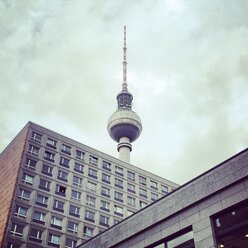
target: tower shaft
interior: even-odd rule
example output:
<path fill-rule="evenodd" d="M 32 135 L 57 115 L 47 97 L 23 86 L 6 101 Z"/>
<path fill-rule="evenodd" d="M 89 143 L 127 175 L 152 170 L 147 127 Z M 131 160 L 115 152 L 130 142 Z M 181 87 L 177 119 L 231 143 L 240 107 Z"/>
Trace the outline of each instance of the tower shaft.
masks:
<path fill-rule="evenodd" d="M 130 153 L 132 150 L 132 146 L 129 138 L 127 137 L 122 137 L 122 139 L 121 137 L 117 146 L 117 149 L 119 153 L 119 159 L 120 159 L 126 162 L 130 163 Z"/>

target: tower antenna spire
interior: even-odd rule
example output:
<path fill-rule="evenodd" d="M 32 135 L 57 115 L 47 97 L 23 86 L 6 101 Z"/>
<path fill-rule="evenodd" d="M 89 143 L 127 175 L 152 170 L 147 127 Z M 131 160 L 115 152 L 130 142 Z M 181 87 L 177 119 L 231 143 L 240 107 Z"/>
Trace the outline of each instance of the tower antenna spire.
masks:
<path fill-rule="evenodd" d="M 126 26 L 124 26 L 124 40 L 123 55 L 123 78 L 122 89 L 123 91 L 127 91 L 128 90 L 127 87 L 127 54 L 126 39 Z"/>

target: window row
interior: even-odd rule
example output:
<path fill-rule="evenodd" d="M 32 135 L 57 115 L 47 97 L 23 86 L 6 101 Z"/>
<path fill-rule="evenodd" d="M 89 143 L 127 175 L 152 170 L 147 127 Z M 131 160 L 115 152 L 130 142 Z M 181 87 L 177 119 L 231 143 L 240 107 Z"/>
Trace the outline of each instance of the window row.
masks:
<path fill-rule="evenodd" d="M 44 225 L 47 220 L 47 212 L 44 212 L 40 210 L 34 210 L 32 216 L 32 221 L 36 223 L 42 224 Z M 65 227 L 65 224 L 64 217 L 58 216 L 53 214 L 51 217 L 50 226 L 57 229 L 61 230 L 64 225 Z M 29 211 L 30 210 L 28 207 L 17 205 L 15 211 L 14 215 L 23 219 L 26 219 Z M 95 220 L 96 212 L 92 210 L 86 209 L 85 212 L 84 218 L 85 220 L 90 222 L 95 223 L 96 219 Z M 77 233 L 78 231 L 79 222 L 69 221 L 67 223 L 67 230 L 74 233 Z M 99 220 L 99 224 L 106 227 L 109 227 L 110 223 L 109 224 L 110 217 L 104 215 L 100 213 Z M 80 218 L 80 208 L 72 205 L 70 205 L 69 210 L 69 215 Z M 59 212 L 63 212 L 64 210 L 64 203 L 60 201 L 55 200 L 54 203 L 54 210 L 58 210 Z M 123 216 L 123 207 L 116 205 L 114 205 L 114 211 L 116 215 Z M 101 205 L 101 209 L 109 210 L 109 203 L 102 200 Z M 127 215 L 133 214 L 134 212 L 130 210 L 128 210 Z"/>
<path fill-rule="evenodd" d="M 43 233 L 44 231 L 36 227 L 31 227 L 29 234 L 29 240 L 30 240 L 34 242 L 41 243 L 44 238 L 44 234 Z M 12 223 L 11 229 L 10 232 L 11 235 L 17 237 L 23 237 L 24 233 L 25 226 L 21 224 L 16 223 Z M 47 244 L 50 245 L 56 245 L 60 246 L 61 242 L 62 235 L 55 234 L 49 231 Z M 84 226 L 83 229 L 83 233 L 84 237 L 92 237 L 94 234 L 94 228 L 89 226 Z M 74 240 L 70 238 L 66 238 L 66 248 L 75 248 L 77 244 L 77 240 Z M 67 230 L 69 231 L 73 231 L 73 232 L 77 231 L 77 223 L 69 222 L 68 221 Z M 9 241 L 8 247 L 16 247 L 14 246 L 10 246 L 11 244 Z"/>
<path fill-rule="evenodd" d="M 68 177 L 69 173 L 59 169 L 57 173 L 57 179 L 62 181 L 64 182 L 68 182 Z M 22 181 L 28 184 L 33 184 L 34 176 L 26 173 L 23 173 Z M 43 164 L 42 169 L 42 173 L 48 175 L 48 176 L 52 176 L 53 167 L 45 164 Z M 72 184 L 75 186 L 82 188 L 83 180 L 82 178 L 73 175 Z M 41 188 L 45 190 L 50 191 L 50 181 L 44 179 L 40 179 L 40 188 Z M 102 174 L 102 182 L 109 184 L 111 184 L 111 176 L 107 174 L 103 173 Z M 115 178 L 115 187 L 117 187 L 121 189 L 123 189 L 124 181 L 118 178 Z M 88 176 L 92 178 L 97 179 L 97 171 L 89 167 Z M 127 184 L 127 191 L 132 193 L 136 193 L 135 186 L 134 184 L 128 183 Z M 147 198 L 147 190 L 145 189 L 140 188 L 140 192 L 139 193 L 141 197 L 143 197 Z M 79 171 L 80 169 L 83 173 L 83 167 L 75 162 L 75 170 Z M 153 200 L 157 200 L 159 196 L 155 193 L 151 192 L 152 197 L 150 198 Z M 32 163 L 32 159 L 31 161 L 28 157 L 26 163 L 30 166 Z M 91 187 L 88 189 L 93 190 L 95 189 Z"/>
<path fill-rule="evenodd" d="M 47 175 L 52 176 L 53 172 L 54 166 L 46 164 L 43 164 L 41 170 L 42 173 Z M 30 158 L 26 158 L 25 165 L 28 168 L 35 170 L 37 166 L 37 160 L 34 160 Z M 82 164 L 75 162 L 74 165 L 74 171 L 79 173 L 84 174 L 84 166 Z M 62 158 L 61 159 L 60 165 L 63 165 L 65 167 L 69 166 L 69 161 L 65 163 L 66 159 Z M 68 176 L 68 172 L 63 172 L 66 173 L 67 173 Z M 61 169 L 60 171 L 62 171 Z"/>
<path fill-rule="evenodd" d="M 35 204 L 47 208 L 48 206 L 48 196 L 41 193 L 37 193 Z M 29 201 L 31 193 L 32 192 L 25 189 L 20 188 L 18 196 L 21 199 Z M 76 201 L 81 203 L 81 199 L 82 195 L 80 191 L 72 190 L 71 191 L 71 199 Z M 93 207 L 97 206 L 96 205 L 96 197 L 90 195 L 86 195 L 86 205 Z M 56 191 L 57 195 L 65 196 L 66 192 L 66 188 L 64 186 L 58 185 L 57 184 Z M 135 208 L 136 206 L 136 201 L 137 203 L 136 197 L 130 196 L 128 194 L 127 199 L 127 204 Z M 101 201 L 101 209 L 110 212 L 110 207 L 109 209 L 110 204 L 108 201 L 102 200 Z M 115 191 L 114 197 L 116 201 L 123 202 L 124 197 L 122 193 Z M 110 198 L 110 193 L 108 188 L 102 187 L 102 195 Z M 153 196 L 152 194 L 152 198 L 155 200 L 157 199 L 157 195 Z M 141 209 L 143 206 L 140 205 Z"/>
<path fill-rule="evenodd" d="M 45 222 L 46 213 L 38 211 L 35 210 L 33 214 L 33 222 L 39 223 L 40 224 L 44 224 Z M 63 217 L 53 216 L 51 218 L 51 227 L 53 227 L 61 230 L 63 225 Z M 21 206 L 16 206 L 15 216 L 17 216 L 22 218 L 26 218 L 27 216 L 28 208 Z M 76 233 L 78 232 L 78 229 L 79 223 L 74 222 L 72 221 L 68 221 L 67 226 L 67 230 L 71 232 Z M 92 222 L 95 222 L 95 212 L 90 210 L 86 210 L 85 213 L 85 220 Z M 99 224 L 104 226 L 109 227 L 109 217 L 100 214 L 100 219 Z M 69 214 L 74 216 L 75 215 L 79 217 L 79 209 L 74 206 L 70 206 L 70 212 Z M 56 207 L 59 208 L 63 206 L 58 204 Z"/>
<path fill-rule="evenodd" d="M 39 181 L 39 189 L 49 192 L 50 192 L 51 188 L 51 184 L 52 182 L 42 178 L 40 178 Z M 57 194 L 64 197 L 66 196 L 67 190 L 66 186 L 61 185 L 57 183 L 56 184 L 55 194 Z M 33 185 L 34 180 L 34 176 L 30 175 L 25 172 L 23 172 L 22 181 L 23 182 L 29 185 Z M 83 179 L 79 177 L 73 176 L 73 180 L 72 183 L 75 187 L 82 188 L 83 186 Z M 111 188 L 105 187 L 106 186 L 101 186 L 101 194 L 102 196 L 110 198 L 111 196 Z M 73 189 L 71 191 L 71 199 L 75 200 L 80 201 L 81 196 L 81 192 Z M 97 186 L 97 184 L 93 182 L 87 181 L 86 188 L 88 190 L 93 191 L 91 192 L 96 192 Z M 124 194 L 125 193 L 114 190 L 114 198 L 115 200 L 123 202 L 123 198 Z M 148 197 L 148 192 L 147 190 L 143 188 L 139 188 L 139 196 L 147 199 Z M 127 186 L 127 191 L 136 194 L 135 185 L 128 183 Z M 159 195 L 153 192 L 150 192 L 151 196 L 151 200 L 154 201 L 158 199 Z M 65 181 L 66 179 L 62 171 L 60 175 L 60 173 L 57 175 L 64 179 L 61 181 Z M 118 178 L 116 182 L 120 183 Z"/>
<path fill-rule="evenodd" d="M 52 138 L 48 137 L 46 141 L 46 146 L 51 148 L 53 149 L 57 149 L 57 145 L 58 141 Z M 62 143 L 61 148 L 61 152 L 67 154 L 67 155 L 71 155 L 72 151 L 72 146 Z M 31 139 L 36 142 L 41 143 L 42 136 L 40 133 L 36 132 L 33 131 L 32 134 Z M 84 152 L 78 149 L 76 149 L 75 154 L 75 158 L 82 160 L 84 160 L 85 154 Z M 40 148 L 33 145 L 30 145 L 29 150 L 30 153 L 34 155 L 38 155 L 39 149 Z M 97 165 L 99 159 L 91 155 L 89 159 L 89 163 Z M 48 156 L 49 159 L 53 159 L 52 157 L 54 156 L 50 155 L 50 157 Z"/>

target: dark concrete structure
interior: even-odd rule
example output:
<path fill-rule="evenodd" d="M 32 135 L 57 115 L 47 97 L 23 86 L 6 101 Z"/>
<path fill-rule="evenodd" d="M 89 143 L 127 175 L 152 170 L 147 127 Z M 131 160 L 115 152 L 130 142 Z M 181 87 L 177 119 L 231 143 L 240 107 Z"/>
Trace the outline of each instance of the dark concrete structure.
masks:
<path fill-rule="evenodd" d="M 94 248 L 98 247 L 105 248 L 180 248 L 248 248 L 248 149 L 246 149 L 196 178 L 126 219 L 102 233 L 98 235 L 79 247 L 80 248 Z"/>

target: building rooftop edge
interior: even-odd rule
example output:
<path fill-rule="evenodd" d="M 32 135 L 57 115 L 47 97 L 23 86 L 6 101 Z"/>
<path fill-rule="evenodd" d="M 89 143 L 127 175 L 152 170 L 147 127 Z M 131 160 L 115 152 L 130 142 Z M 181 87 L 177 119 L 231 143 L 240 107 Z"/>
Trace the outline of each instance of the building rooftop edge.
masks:
<path fill-rule="evenodd" d="M 18 132 L 6 147 L 1 151 L 0 156 L 5 152 L 12 143 L 14 143 L 18 136 L 25 131 L 25 128 L 26 130 L 29 126 L 31 122 L 30 121 L 21 129 L 22 130 Z"/>

